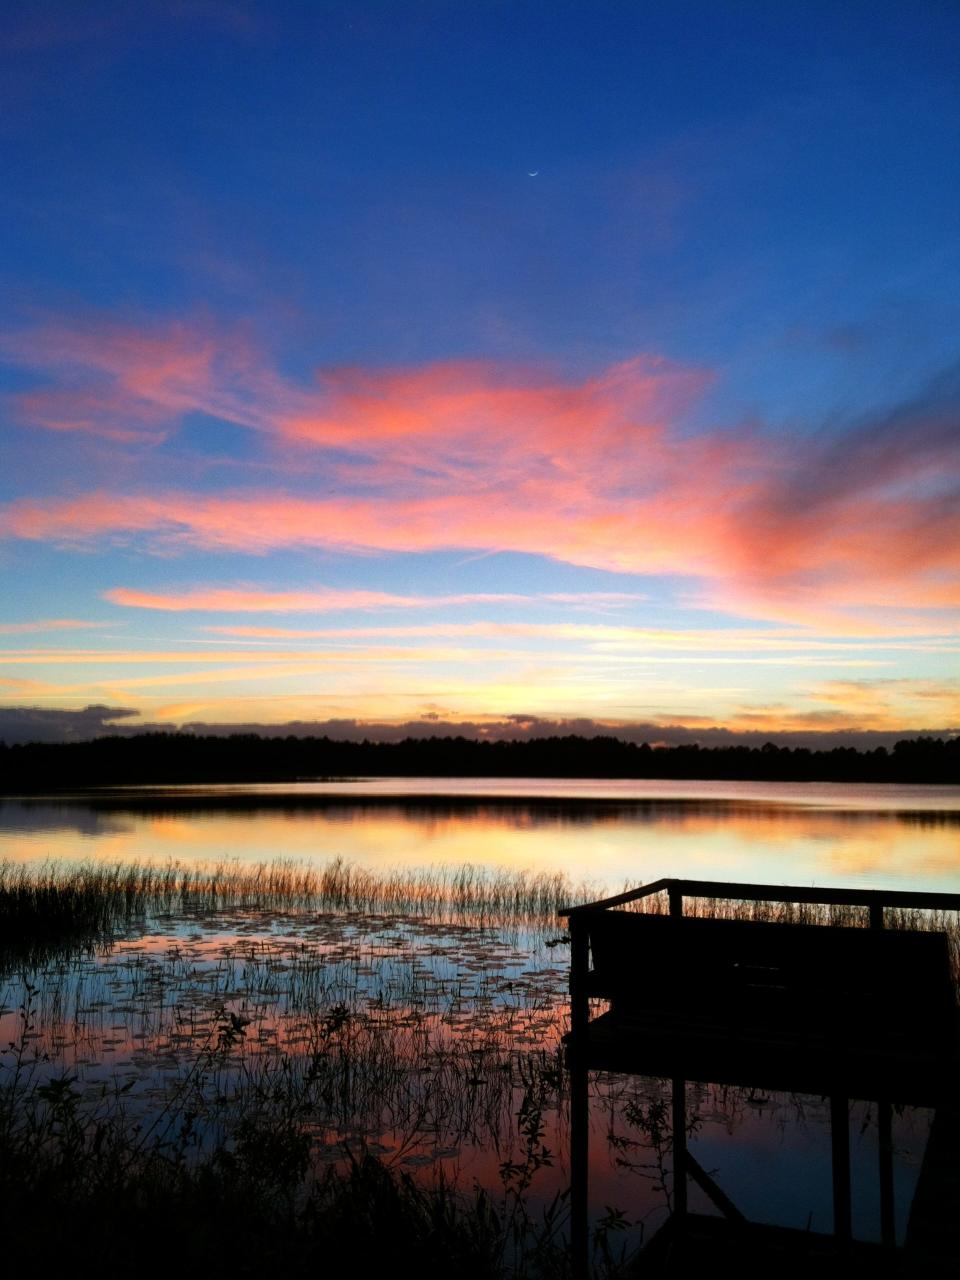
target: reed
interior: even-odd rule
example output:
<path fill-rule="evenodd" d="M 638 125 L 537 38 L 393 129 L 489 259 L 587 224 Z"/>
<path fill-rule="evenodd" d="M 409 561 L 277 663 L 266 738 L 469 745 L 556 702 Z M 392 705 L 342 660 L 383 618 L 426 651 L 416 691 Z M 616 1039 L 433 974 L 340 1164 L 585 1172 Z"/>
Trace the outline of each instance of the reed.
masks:
<path fill-rule="evenodd" d="M 175 914 L 192 916 L 224 911 L 285 910 L 295 912 L 386 912 L 412 917 L 492 925 L 547 925 L 564 904 L 589 901 L 599 886 L 573 883 L 561 873 L 500 870 L 473 865 L 374 871 L 337 858 L 320 867 L 282 859 L 250 866 L 228 861 L 201 864 L 173 863 L 0 864 L 0 952 L 25 957 L 46 955 L 51 947 L 102 943 L 151 916 Z"/>

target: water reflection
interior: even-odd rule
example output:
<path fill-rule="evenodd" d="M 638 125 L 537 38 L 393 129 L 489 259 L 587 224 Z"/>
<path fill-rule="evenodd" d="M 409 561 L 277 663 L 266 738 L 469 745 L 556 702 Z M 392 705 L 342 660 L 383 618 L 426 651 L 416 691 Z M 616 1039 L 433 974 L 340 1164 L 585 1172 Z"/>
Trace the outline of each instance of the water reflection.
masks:
<path fill-rule="evenodd" d="M 585 879 L 610 890 L 667 875 L 819 884 L 868 883 L 875 887 L 955 889 L 960 882 L 960 789 L 935 788 L 938 807 L 930 807 L 933 796 L 915 797 L 920 788 L 833 788 L 829 805 L 817 789 L 775 787 L 763 798 L 761 784 L 751 784 L 750 798 L 708 794 L 643 798 L 572 799 L 564 792 L 528 800 L 488 794 L 447 797 L 367 795 L 352 802 L 309 783 L 300 788 L 238 788 L 131 791 L 74 798 L 0 801 L 0 856 L 20 860 L 92 858 L 111 861 L 234 858 L 251 863 L 283 856 L 322 863 L 336 856 L 370 867 L 476 864 L 565 872 L 575 883 Z M 865 807 L 869 793 L 882 792 L 876 810 Z"/>
<path fill-rule="evenodd" d="M 544 946 L 544 936 L 386 915 L 243 911 L 161 920 L 103 952 L 62 957 L 38 969 L 11 974 L 0 986 L 0 1043 L 19 1046 L 26 1068 L 19 1080 L 24 1102 L 48 1081 L 69 1075 L 92 1124 L 111 1114 L 147 1131 L 163 1116 L 164 1142 L 174 1147 L 189 1132 L 193 1159 L 230 1144 L 238 1126 L 279 1097 L 300 1116 L 316 1166 L 343 1162 L 364 1150 L 427 1183 L 441 1175 L 468 1189 L 478 1183 L 496 1199 L 522 1186 L 531 1213 L 538 1214 L 569 1186 L 570 1092 L 560 1046 L 568 1026 L 567 951 Z M 686 1090 L 690 1148 L 749 1213 L 770 1221 L 803 1217 L 820 1229 L 829 1219 L 829 1107 L 820 1099 L 693 1083 Z M 607 1072 L 590 1079 L 590 1220 L 595 1228 L 615 1206 L 626 1220 L 613 1243 L 631 1252 L 649 1238 L 670 1214 L 672 1143 L 669 1081 Z M 876 1115 L 862 1104 L 853 1115 L 853 1182 L 861 1193 L 857 1229 L 869 1238 L 879 1230 L 870 1192 L 876 1161 Z M 929 1121 L 928 1113 L 908 1109 L 895 1119 L 897 1203 L 909 1204 Z M 788 1166 L 788 1179 L 767 1176 Z"/>
<path fill-rule="evenodd" d="M 521 1195 L 537 1215 L 570 1187 L 571 1089 L 560 1046 L 569 1027 L 568 956 L 553 921 L 496 928 L 452 920 L 416 918 L 365 902 L 363 911 L 269 910 L 242 905 L 148 918 L 110 948 L 67 951 L 37 968 L 15 966 L 0 978 L 0 1044 L 28 1114 L 47 1082 L 74 1076 L 79 1110 L 94 1126 L 107 1115 L 149 1134 L 161 1123 L 166 1143 L 190 1142 L 191 1159 L 228 1147 L 251 1114 L 269 1130 L 274 1102 L 297 1113 L 317 1168 L 366 1150 L 425 1183 L 442 1176 L 504 1199 Z M 561 874 L 613 891 L 663 876 L 956 891 L 960 866 L 960 792 L 915 799 L 912 789 L 883 788 L 883 803 L 870 809 L 865 789 L 751 788 L 723 795 L 703 786 L 642 798 L 613 783 L 591 800 L 545 784 L 536 798 L 494 794 L 486 782 L 459 796 L 397 798 L 386 789 L 353 800 L 315 787 L 151 791 L 0 801 L 0 857 L 17 861 L 194 864 L 233 860 L 243 867 L 284 858 L 325 867 L 336 857 L 376 874 L 434 866 Z M 750 1218 L 818 1231 L 832 1221 L 830 1105 L 819 1097 L 689 1081 L 682 1094 L 688 1150 Z M 589 1080 L 589 1229 L 630 1252 L 646 1242 L 671 1214 L 673 1123 L 670 1081 L 642 1073 L 602 1071 Z M 850 1122 L 854 1233 L 877 1240 L 882 1216 L 875 1188 L 879 1146 L 888 1148 L 901 1240 L 930 1124 L 930 1111 L 908 1106 L 890 1120 L 890 1139 L 881 1145 L 878 1107 L 857 1101 Z M 692 1186 L 690 1207 L 705 1207 L 702 1190 Z"/>

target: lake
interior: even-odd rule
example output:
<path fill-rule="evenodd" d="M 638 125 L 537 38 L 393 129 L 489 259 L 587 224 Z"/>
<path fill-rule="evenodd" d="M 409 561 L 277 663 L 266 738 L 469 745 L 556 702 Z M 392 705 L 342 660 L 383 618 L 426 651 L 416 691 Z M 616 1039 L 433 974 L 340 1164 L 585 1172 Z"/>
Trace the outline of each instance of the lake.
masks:
<path fill-rule="evenodd" d="M 162 1113 L 175 1125 L 177 1100 L 191 1093 L 191 1132 L 200 1149 L 231 1141 L 232 1121 L 281 1069 L 286 1087 L 301 1090 L 316 1163 L 337 1163 L 361 1148 L 422 1180 L 438 1176 L 508 1198 L 520 1189 L 536 1214 L 566 1187 L 569 1109 L 559 1040 L 567 1026 L 567 948 L 555 916 L 506 918 L 426 911 L 412 897 L 409 908 L 317 910 L 299 903 L 225 901 L 212 909 L 150 912 L 101 945 L 30 966 L 9 964 L 0 985 L 0 1041 L 29 1049 L 35 1082 L 70 1071 L 94 1108 L 115 1088 L 132 1118 Z M 280 859 L 321 870 L 336 859 L 375 877 L 448 874 L 467 863 L 493 877 L 563 873 L 573 893 L 617 891 L 661 876 L 960 892 L 960 788 L 785 784 L 542 780 L 372 779 L 340 783 L 128 790 L 0 800 L 0 860 L 38 870 L 46 863 L 230 864 L 240 873 Z M 747 1216 L 784 1225 L 831 1229 L 829 1108 L 824 1100 L 689 1084 L 690 1149 Z M 595 1225 L 614 1207 L 625 1214 L 614 1243 L 632 1249 L 665 1218 L 670 1190 L 669 1128 L 661 1080 L 605 1075 L 592 1083 L 591 1206 Z M 878 1238 L 876 1109 L 853 1100 L 850 1111 L 856 1236 Z M 893 1121 L 897 1232 L 902 1241 L 931 1114 L 907 1107 Z"/>
<path fill-rule="evenodd" d="M 666 876 L 823 885 L 852 885 L 951 891 L 960 888 L 960 787 L 669 781 L 385 778 L 345 783 L 131 789 L 90 796 L 0 800 L 0 857 L 18 860 L 81 859 L 144 861 L 231 859 L 255 863 L 280 857 L 322 863 L 336 856 L 368 868 L 471 864 L 555 872 L 613 890 Z"/>

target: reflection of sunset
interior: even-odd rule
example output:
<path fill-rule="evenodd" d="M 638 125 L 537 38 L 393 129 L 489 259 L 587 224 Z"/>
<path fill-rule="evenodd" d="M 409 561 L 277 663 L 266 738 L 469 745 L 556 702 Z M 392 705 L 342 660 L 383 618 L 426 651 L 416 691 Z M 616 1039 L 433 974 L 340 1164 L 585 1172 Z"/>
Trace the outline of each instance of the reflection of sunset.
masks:
<path fill-rule="evenodd" d="M 478 1184 L 495 1196 L 502 1190 L 504 1160 L 521 1168 L 528 1148 L 517 1118 L 524 1106 L 535 1108 L 547 1159 L 529 1185 L 530 1204 L 544 1207 L 569 1185 L 569 1097 L 560 1044 L 569 1023 L 566 954 L 542 950 L 531 936 L 518 946 L 493 930 L 380 915 L 259 912 L 168 919 L 154 934 L 123 940 L 99 956 L 83 955 L 41 971 L 29 1004 L 30 1070 L 41 1080 L 71 1074 L 80 1090 L 102 1099 L 119 1087 L 129 1117 L 149 1125 L 158 1108 L 176 1118 L 185 1098 L 201 1145 L 217 1141 L 274 1080 L 312 1101 L 301 1117 L 317 1165 L 349 1165 L 349 1156 L 369 1152 L 426 1185 L 443 1176 L 465 1188 Z M 799 1203 L 821 1223 L 829 1218 L 828 1109 L 822 1100 L 755 1096 L 745 1089 L 688 1083 L 692 1152 L 712 1169 L 740 1206 L 761 1220 L 791 1221 Z M 595 1215 L 611 1204 L 622 1205 L 633 1223 L 659 1221 L 665 1211 L 663 1160 L 670 1180 L 669 1125 L 661 1147 L 632 1117 L 668 1098 L 666 1083 L 645 1077 L 598 1074 L 590 1084 L 590 1197 Z M 877 1156 L 869 1110 L 861 1106 L 860 1136 L 853 1153 L 855 1183 L 869 1186 Z M 900 1150 L 917 1151 L 926 1136 L 926 1115 L 908 1111 L 897 1120 Z M 16 1043 L 22 1029 L 17 983 L 11 984 L 0 1017 L 0 1039 Z M 912 1185 L 918 1170 L 903 1168 L 900 1176 Z M 876 1223 L 867 1215 L 863 1234 L 876 1234 Z"/>
<path fill-rule="evenodd" d="M 198 793 L 170 800 L 141 797 L 89 806 L 77 801 L 58 804 L 11 802 L 0 805 L 0 856 L 20 861 L 166 862 L 171 860 L 261 863 L 281 858 L 321 865 L 337 857 L 371 870 L 466 864 L 497 869 L 562 872 L 576 883 L 585 880 L 615 889 L 664 876 L 821 884 L 868 881 L 872 886 L 954 888 L 960 867 L 958 812 L 883 811 L 737 802 L 710 803 L 681 800 L 629 805 L 575 802 L 495 804 L 490 796 L 467 804 L 328 801 L 314 808 L 271 794 L 260 803 L 244 792 L 225 797 L 221 806 Z"/>

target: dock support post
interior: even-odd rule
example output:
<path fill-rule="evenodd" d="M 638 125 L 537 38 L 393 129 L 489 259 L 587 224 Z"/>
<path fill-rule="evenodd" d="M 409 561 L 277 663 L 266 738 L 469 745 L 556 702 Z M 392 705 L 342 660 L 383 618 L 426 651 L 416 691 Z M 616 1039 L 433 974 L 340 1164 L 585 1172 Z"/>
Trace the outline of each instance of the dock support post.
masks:
<path fill-rule="evenodd" d="M 846 1243 L 852 1239 L 850 1169 L 850 1155 L 848 1099 L 844 1096 L 832 1095 L 830 1099 L 834 1221 L 834 1234 L 838 1241 Z"/>
<path fill-rule="evenodd" d="M 673 1166 L 673 1179 L 674 1215 L 681 1221 L 687 1213 L 687 1172 L 685 1079 L 675 1076 L 672 1081 Z"/>
<path fill-rule="evenodd" d="M 573 1048 L 570 1066 L 571 1092 L 571 1162 L 570 1233 L 571 1259 L 573 1280 L 587 1280 L 589 1269 L 588 1194 L 589 1186 L 589 1106 L 587 1070 L 584 1055 Z"/>
<path fill-rule="evenodd" d="M 570 1161 L 571 1176 L 570 1197 L 570 1231 L 571 1265 L 573 1280 L 587 1280 L 589 1269 L 588 1193 L 589 1177 L 589 1104 L 586 1042 L 589 1008 L 587 989 L 589 966 L 589 935 L 586 922 L 572 914 L 568 921 L 571 938 L 571 1030 L 568 1059 L 570 1078 Z"/>
<path fill-rule="evenodd" d="M 881 1242 L 885 1248 L 892 1249 L 896 1247 L 892 1129 L 892 1107 L 889 1101 L 883 1100 L 878 1102 L 878 1128 Z"/>

